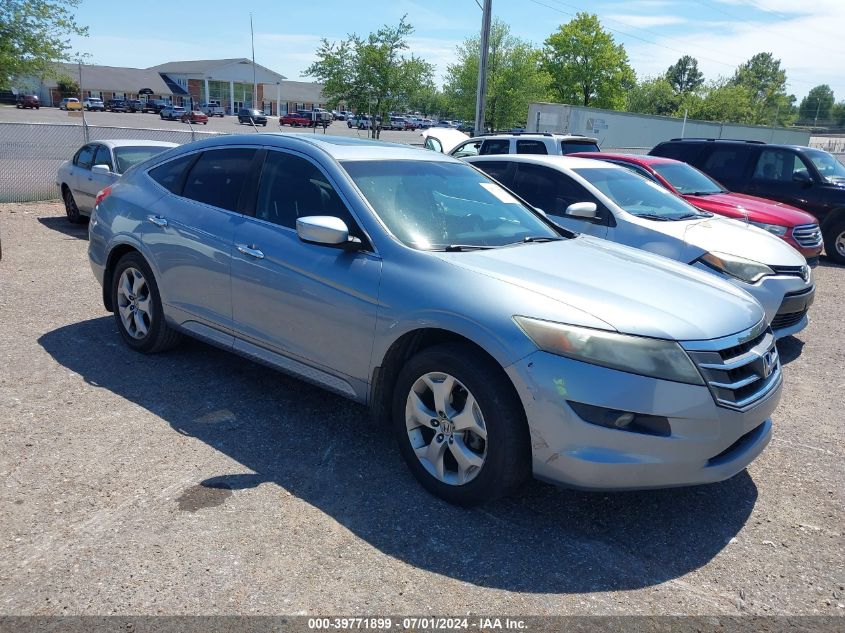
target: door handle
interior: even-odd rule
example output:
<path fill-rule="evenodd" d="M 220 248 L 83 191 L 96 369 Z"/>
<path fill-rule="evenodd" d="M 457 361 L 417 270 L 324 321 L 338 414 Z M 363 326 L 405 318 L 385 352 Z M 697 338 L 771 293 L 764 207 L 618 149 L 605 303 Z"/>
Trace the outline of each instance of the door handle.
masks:
<path fill-rule="evenodd" d="M 236 249 L 243 254 L 247 255 L 256 259 L 263 259 L 264 255 L 262 251 L 257 248 L 253 246 L 248 246 L 244 244 L 237 244 Z"/>
<path fill-rule="evenodd" d="M 150 215 L 146 218 L 149 222 L 161 228 L 168 226 L 168 221 L 164 218 L 160 216 L 156 215 Z"/>

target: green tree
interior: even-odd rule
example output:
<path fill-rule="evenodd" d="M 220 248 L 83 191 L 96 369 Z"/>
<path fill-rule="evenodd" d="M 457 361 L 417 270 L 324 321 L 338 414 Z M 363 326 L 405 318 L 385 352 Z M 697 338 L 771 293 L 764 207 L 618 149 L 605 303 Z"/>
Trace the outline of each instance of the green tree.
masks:
<path fill-rule="evenodd" d="M 78 83 L 72 78 L 63 74 L 57 80 L 57 89 L 62 97 L 78 97 L 80 92 Z"/>
<path fill-rule="evenodd" d="M 666 80 L 671 84 L 676 94 L 680 94 L 697 91 L 703 84 L 704 80 L 703 73 L 699 71 L 697 60 L 689 55 L 684 55 L 674 64 L 669 66 L 665 75 Z"/>
<path fill-rule="evenodd" d="M 685 100 L 680 107 L 689 109 L 689 117 L 695 119 L 713 121 L 737 123 L 753 123 L 755 114 L 752 94 L 748 88 L 721 80 L 709 84 L 703 97 Z"/>
<path fill-rule="evenodd" d="M 808 124 L 813 124 L 817 122 L 828 122 L 831 118 L 831 114 L 835 104 L 835 98 L 832 89 L 826 84 L 814 86 L 802 100 L 798 110 L 798 120 L 803 123 Z"/>
<path fill-rule="evenodd" d="M 794 120 L 794 95 L 788 95 L 786 91 L 786 71 L 780 67 L 780 60 L 775 59 L 771 53 L 765 52 L 755 55 L 747 61 L 739 66 L 730 82 L 733 86 L 742 87 L 748 90 L 751 96 L 753 113 L 752 119 L 749 123 L 768 125 L 773 123 L 786 124 Z"/>
<path fill-rule="evenodd" d="M 366 112 L 374 116 L 388 117 L 389 112 L 405 108 L 413 94 L 423 86 L 433 85 L 433 66 L 412 54 L 406 55 L 408 48 L 407 38 L 414 30 L 404 15 L 396 28 L 386 25 L 365 39 L 353 34 L 343 41 L 336 43 L 323 39 L 316 54 L 317 60 L 306 70 L 306 74 L 317 78 L 323 85 L 323 91 L 328 105 L 335 107 L 341 102 L 361 113 Z M 380 129 L 374 128 L 371 135 L 377 137 Z"/>
<path fill-rule="evenodd" d="M 835 104 L 831 109 L 831 125 L 840 128 L 845 128 L 845 101 L 842 101 Z"/>
<path fill-rule="evenodd" d="M 673 85 L 665 77 L 646 79 L 638 83 L 627 95 L 627 111 L 644 114 L 665 115 L 674 115 L 678 109 L 680 102 L 680 98 L 675 92 Z"/>
<path fill-rule="evenodd" d="M 491 27 L 489 42 L 488 66 L 484 129 L 508 129 L 516 125 L 525 125 L 529 102 L 544 100 L 548 95 L 549 78 L 542 69 L 540 52 L 530 44 L 510 34 L 509 26 L 500 20 L 495 20 Z M 478 37 L 466 39 L 456 50 L 457 62 L 447 68 L 444 91 L 450 109 L 459 119 L 474 120 L 480 55 L 480 41 Z"/>
<path fill-rule="evenodd" d="M 23 76 L 46 76 L 52 73 L 55 62 L 68 60 L 70 51 L 69 36 L 74 35 L 87 35 L 87 27 L 81 27 L 75 22 L 74 11 L 81 0 L 0 0 L 0 85 L 5 87 L 11 84 L 13 78 Z"/>
<path fill-rule="evenodd" d="M 624 46 L 616 44 L 612 36 L 603 29 L 597 15 L 579 12 L 573 20 L 563 25 L 545 41 L 543 66 L 552 79 L 552 90 L 555 96 L 563 102 L 588 106 L 619 109 L 624 106 L 626 91 L 633 87 L 636 81 L 635 73 L 629 64 Z"/>

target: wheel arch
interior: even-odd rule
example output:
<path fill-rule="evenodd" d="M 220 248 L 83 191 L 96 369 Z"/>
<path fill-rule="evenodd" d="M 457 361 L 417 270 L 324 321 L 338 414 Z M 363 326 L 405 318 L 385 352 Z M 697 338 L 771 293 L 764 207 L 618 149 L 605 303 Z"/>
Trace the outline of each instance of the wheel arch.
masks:
<path fill-rule="evenodd" d="M 127 243 L 119 243 L 112 248 L 108 255 L 104 272 L 102 288 L 103 296 L 103 303 L 106 310 L 110 312 L 114 311 L 111 294 L 112 280 L 113 271 L 117 263 L 122 257 L 128 253 L 133 252 L 137 253 L 146 259 L 144 255 L 135 245 Z"/>
<path fill-rule="evenodd" d="M 823 232 L 833 223 L 840 219 L 845 218 L 845 206 L 836 207 L 827 213 L 821 222 L 820 227 Z"/>

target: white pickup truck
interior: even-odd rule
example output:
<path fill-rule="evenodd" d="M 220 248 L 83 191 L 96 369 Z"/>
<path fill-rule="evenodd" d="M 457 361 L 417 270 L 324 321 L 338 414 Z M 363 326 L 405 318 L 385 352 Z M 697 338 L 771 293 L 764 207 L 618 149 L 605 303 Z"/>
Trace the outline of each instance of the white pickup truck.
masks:
<path fill-rule="evenodd" d="M 217 116 L 224 117 L 225 112 L 218 101 L 213 101 L 201 104 L 200 110 L 209 117 Z"/>

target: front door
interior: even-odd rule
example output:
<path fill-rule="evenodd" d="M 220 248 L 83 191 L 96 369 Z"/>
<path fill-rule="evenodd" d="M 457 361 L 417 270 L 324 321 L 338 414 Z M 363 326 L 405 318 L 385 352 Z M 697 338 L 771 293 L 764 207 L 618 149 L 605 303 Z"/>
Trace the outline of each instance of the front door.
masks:
<path fill-rule="evenodd" d="M 809 210 L 810 204 L 808 197 L 814 184 L 814 170 L 806 164 L 800 155 L 787 149 L 772 148 L 761 151 L 757 160 L 750 183 L 746 188 L 747 193 L 765 198 L 776 200 L 795 207 Z"/>
<path fill-rule="evenodd" d="M 235 328 L 245 340 L 317 367 L 367 382 L 373 339 L 382 262 L 367 245 L 367 240 L 326 175 L 309 159 L 293 153 L 270 150 L 267 154 L 256 196 L 254 217 L 249 217 L 236 229 L 232 254 L 232 299 Z M 351 234 L 362 239 L 366 248 L 356 252 L 301 242 L 295 230 L 297 218 L 318 215 L 340 217 L 348 226 Z"/>
<path fill-rule="evenodd" d="M 76 199 L 79 208 L 90 212 L 93 208 L 98 192 L 106 187 L 115 183 L 117 178 L 114 172 L 114 165 L 110 149 L 104 145 L 94 144 L 95 152 L 92 167 L 98 165 L 106 165 L 110 170 L 108 174 L 98 174 L 89 169 L 78 171 L 77 186 L 81 195 Z"/>

